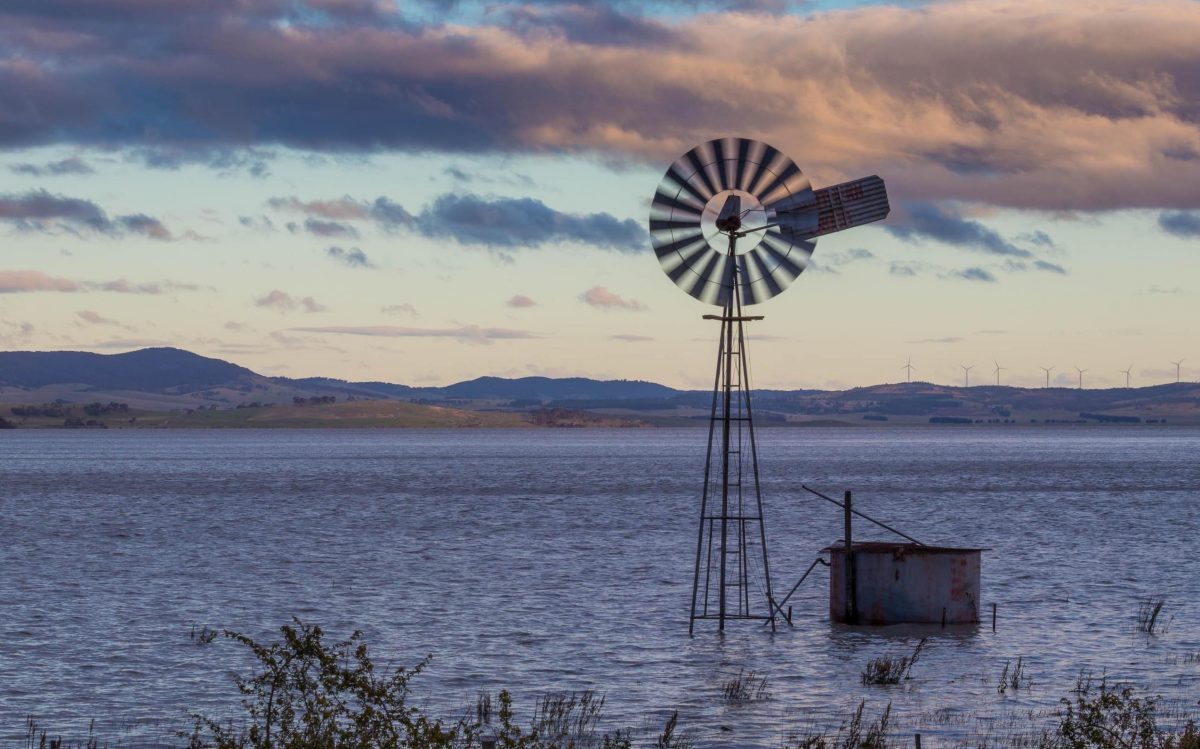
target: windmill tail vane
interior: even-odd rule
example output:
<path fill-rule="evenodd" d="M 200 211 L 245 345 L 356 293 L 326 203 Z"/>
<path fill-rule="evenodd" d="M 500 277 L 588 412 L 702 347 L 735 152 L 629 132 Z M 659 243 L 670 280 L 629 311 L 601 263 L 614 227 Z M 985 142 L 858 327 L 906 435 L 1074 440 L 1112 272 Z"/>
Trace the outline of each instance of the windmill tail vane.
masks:
<path fill-rule="evenodd" d="M 722 138 L 701 144 L 674 161 L 663 176 L 652 200 L 649 219 L 651 242 L 658 261 L 669 279 L 696 300 L 722 308 L 721 314 L 703 317 L 721 322 L 697 537 L 689 634 L 699 620 L 716 620 L 722 632 L 729 620 L 759 620 L 774 627 L 780 617 L 791 624 L 773 595 L 750 385 L 745 323 L 764 319 L 744 312 L 745 307 L 767 301 L 788 288 L 807 267 L 818 237 L 887 218 L 890 208 L 883 179 L 874 175 L 814 190 L 806 176 L 791 159 L 769 144 L 744 138 Z"/>

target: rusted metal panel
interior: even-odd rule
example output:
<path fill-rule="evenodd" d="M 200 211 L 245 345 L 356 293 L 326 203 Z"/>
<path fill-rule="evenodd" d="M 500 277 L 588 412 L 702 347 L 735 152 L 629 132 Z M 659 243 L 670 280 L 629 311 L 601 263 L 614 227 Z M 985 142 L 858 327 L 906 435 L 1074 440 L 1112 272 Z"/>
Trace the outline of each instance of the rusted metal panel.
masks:
<path fill-rule="evenodd" d="M 981 548 L 932 547 L 901 543 L 862 542 L 853 544 L 855 567 L 858 624 L 881 625 L 904 623 L 938 623 L 955 624 L 978 623 L 980 606 Z M 833 621 L 845 623 L 849 620 L 846 554 L 845 546 L 841 542 L 822 550 L 830 555 L 830 616 Z"/>

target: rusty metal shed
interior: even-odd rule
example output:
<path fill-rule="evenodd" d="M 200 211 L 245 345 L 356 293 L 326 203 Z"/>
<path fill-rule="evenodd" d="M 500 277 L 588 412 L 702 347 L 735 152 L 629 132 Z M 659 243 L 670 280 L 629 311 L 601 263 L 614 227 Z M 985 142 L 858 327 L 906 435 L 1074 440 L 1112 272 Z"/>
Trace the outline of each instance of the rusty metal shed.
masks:
<path fill-rule="evenodd" d="M 851 562 L 848 569 L 845 542 L 840 542 L 821 550 L 830 555 L 830 617 L 833 622 L 875 625 L 906 623 L 964 624 L 980 622 L 981 549 L 925 546 L 913 543 L 869 542 L 853 542 Z M 850 579 L 855 581 L 852 591 Z"/>

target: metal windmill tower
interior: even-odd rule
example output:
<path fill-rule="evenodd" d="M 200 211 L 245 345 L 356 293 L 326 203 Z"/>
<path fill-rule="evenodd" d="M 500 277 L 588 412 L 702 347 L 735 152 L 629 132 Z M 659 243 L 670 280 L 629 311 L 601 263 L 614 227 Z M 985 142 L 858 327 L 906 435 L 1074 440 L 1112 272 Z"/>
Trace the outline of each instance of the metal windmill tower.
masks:
<path fill-rule="evenodd" d="M 964 373 L 964 387 L 969 387 L 969 371 L 974 368 L 974 365 L 962 365 L 958 365 L 963 369 Z"/>
<path fill-rule="evenodd" d="M 764 318 L 745 314 L 744 307 L 766 301 L 786 289 L 803 272 L 820 236 L 885 218 L 890 210 L 883 181 L 876 175 L 817 190 L 789 157 L 765 143 L 742 138 L 724 138 L 701 144 L 675 161 L 666 172 L 652 201 L 649 223 L 652 244 L 663 270 L 674 283 L 697 300 L 721 308 L 720 315 L 704 315 L 704 319 L 720 321 L 720 329 L 696 551 L 689 634 L 698 620 L 716 620 L 722 632 L 728 620 L 763 620 L 774 626 L 779 609 L 773 597 L 752 408 L 744 323 Z"/>
<path fill-rule="evenodd" d="M 907 362 L 901 369 L 905 369 L 907 373 L 906 378 L 906 382 L 911 382 L 911 373 L 914 368 L 911 362 L 911 357 L 908 357 Z"/>

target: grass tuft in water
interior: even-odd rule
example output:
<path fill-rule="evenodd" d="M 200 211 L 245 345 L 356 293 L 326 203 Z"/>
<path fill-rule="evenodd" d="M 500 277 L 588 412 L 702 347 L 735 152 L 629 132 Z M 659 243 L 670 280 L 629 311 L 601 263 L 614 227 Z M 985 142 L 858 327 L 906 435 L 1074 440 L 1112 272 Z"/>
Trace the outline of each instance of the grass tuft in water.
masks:
<path fill-rule="evenodd" d="M 917 662 L 929 638 L 922 638 L 916 646 L 911 655 L 898 657 L 881 656 L 868 662 L 866 669 L 862 672 L 861 681 L 863 685 L 894 685 L 911 678 L 911 669 Z"/>
<path fill-rule="evenodd" d="M 890 701 L 878 720 L 867 723 L 864 720 L 865 700 L 862 700 L 853 714 L 843 721 L 836 734 L 832 735 L 823 731 L 814 732 L 794 738 L 784 745 L 784 749 L 887 749 L 891 715 Z"/>
<path fill-rule="evenodd" d="M 1164 622 L 1161 615 L 1166 602 L 1165 598 L 1159 597 L 1147 597 L 1140 602 L 1137 614 L 1137 631 L 1152 635 L 1166 633 L 1170 624 L 1169 620 Z"/>
<path fill-rule="evenodd" d="M 745 702 L 764 701 L 770 699 L 767 683 L 767 677 L 758 675 L 753 671 L 746 672 L 742 669 L 737 675 L 725 683 L 723 689 L 723 697 L 726 701 L 735 702 Z"/>
<path fill-rule="evenodd" d="M 1001 674 L 997 688 L 998 693 L 1003 695 L 1008 691 L 1017 691 L 1021 689 L 1028 689 L 1032 687 L 1032 680 L 1028 675 L 1025 669 L 1022 656 L 1019 656 L 1014 667 L 1011 662 L 1007 660 Z"/>
<path fill-rule="evenodd" d="M 220 634 L 219 631 L 210 629 L 205 625 L 198 631 L 193 623 L 189 636 L 189 640 L 200 646 L 208 645 L 214 642 Z"/>

